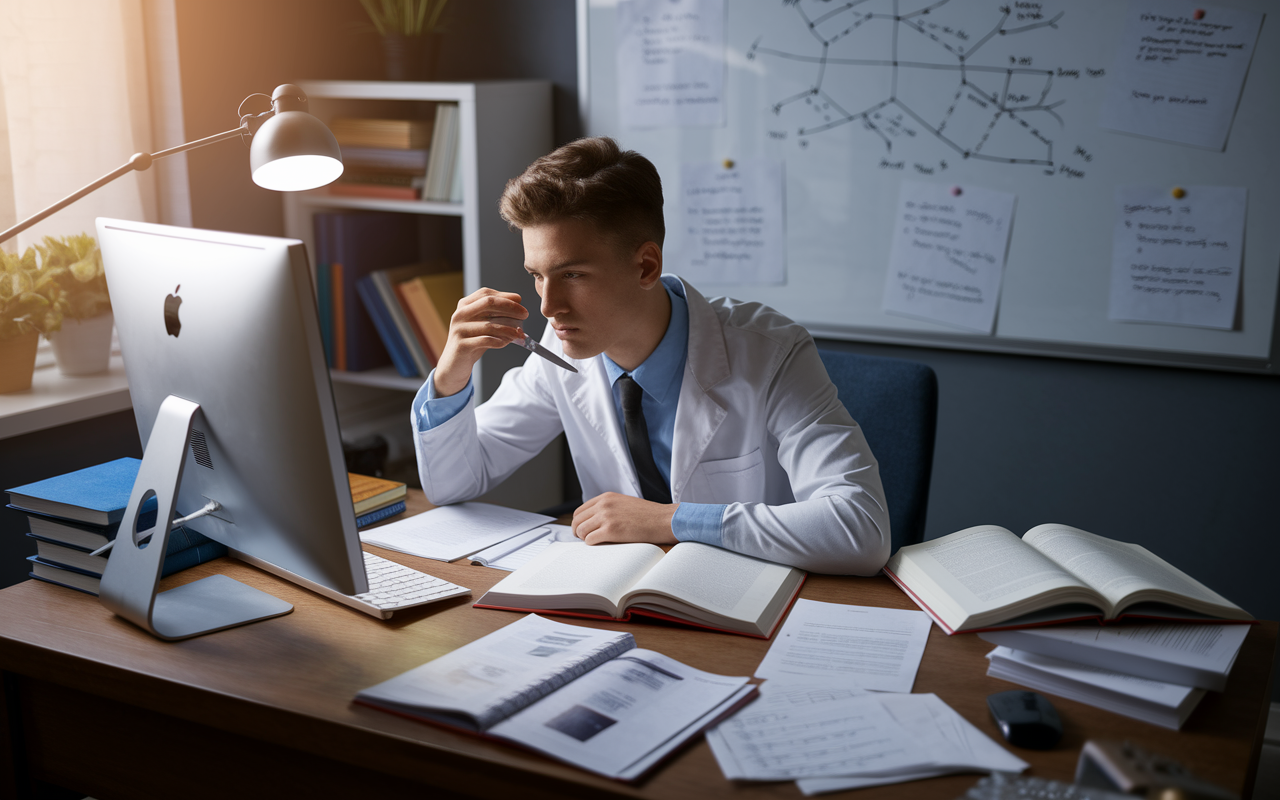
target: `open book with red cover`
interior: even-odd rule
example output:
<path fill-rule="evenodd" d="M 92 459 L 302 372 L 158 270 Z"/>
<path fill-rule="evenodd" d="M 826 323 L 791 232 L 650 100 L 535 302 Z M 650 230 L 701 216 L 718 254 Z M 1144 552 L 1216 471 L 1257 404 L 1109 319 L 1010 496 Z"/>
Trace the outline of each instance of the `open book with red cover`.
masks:
<path fill-rule="evenodd" d="M 976 526 L 923 543 L 903 547 L 890 558 L 883 571 L 948 633 L 1009 629 L 1071 621 L 1094 620 L 1106 622 L 1130 618 L 1187 621 L 1252 621 L 1247 612 L 1139 545 L 1120 542 L 1060 524 L 1044 524 L 1031 529 L 1022 537 L 998 526 Z"/>
<path fill-rule="evenodd" d="M 760 638 L 769 638 L 798 594 L 806 575 L 803 571 L 699 543 L 683 542 L 666 551 L 654 544 L 634 543 L 590 546 L 580 543 L 552 543 L 537 557 L 499 582 L 475 603 L 475 607 L 540 612 L 599 619 L 627 620 L 634 614 Z"/>

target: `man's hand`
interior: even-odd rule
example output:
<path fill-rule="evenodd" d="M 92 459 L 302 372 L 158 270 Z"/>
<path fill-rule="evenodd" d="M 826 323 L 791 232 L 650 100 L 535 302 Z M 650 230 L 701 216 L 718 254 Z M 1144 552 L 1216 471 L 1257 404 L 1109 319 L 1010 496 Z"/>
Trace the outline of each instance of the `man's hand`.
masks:
<path fill-rule="evenodd" d="M 451 318 L 447 343 L 437 363 L 433 378 L 437 397 L 451 396 L 464 389 L 470 379 L 473 367 L 486 350 L 504 347 L 514 341 L 524 340 L 520 329 L 493 322 L 494 318 L 523 320 L 530 314 L 521 304 L 520 294 L 496 291 L 488 288 L 482 288 L 461 300 Z"/>
<path fill-rule="evenodd" d="M 662 504 L 612 492 L 608 492 L 588 500 L 575 511 L 571 523 L 574 534 L 590 545 L 612 542 L 646 542 L 658 544 L 676 544 L 677 540 L 672 532 L 671 521 L 679 504 Z"/>

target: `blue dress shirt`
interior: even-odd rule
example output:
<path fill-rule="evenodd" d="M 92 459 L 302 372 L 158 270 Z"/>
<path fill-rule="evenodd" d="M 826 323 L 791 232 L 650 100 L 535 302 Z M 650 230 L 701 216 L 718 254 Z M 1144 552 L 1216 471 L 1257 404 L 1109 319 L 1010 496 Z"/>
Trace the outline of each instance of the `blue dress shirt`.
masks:
<path fill-rule="evenodd" d="M 671 318 L 667 330 L 656 349 L 630 374 L 643 391 L 642 405 L 655 461 L 662 476 L 669 484 L 676 413 L 688 350 L 688 306 L 680 285 L 674 290 L 664 283 L 671 302 Z M 721 504 L 700 504 L 681 502 L 672 520 L 672 532 L 679 541 L 696 541 L 721 546 L 721 523 L 726 506 Z M 426 430 L 448 421 L 466 406 L 474 391 L 470 381 L 465 389 L 449 397 L 435 398 L 433 379 L 429 376 L 414 401 L 419 430 Z M 620 426 L 625 426 L 617 379 L 626 372 L 606 355 L 601 356 L 611 384 L 615 410 Z"/>

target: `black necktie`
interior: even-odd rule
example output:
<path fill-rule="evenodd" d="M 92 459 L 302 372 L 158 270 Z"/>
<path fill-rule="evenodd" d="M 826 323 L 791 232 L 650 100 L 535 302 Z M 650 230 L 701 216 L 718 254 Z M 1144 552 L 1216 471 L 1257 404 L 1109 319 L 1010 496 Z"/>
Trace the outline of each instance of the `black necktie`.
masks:
<path fill-rule="evenodd" d="M 629 374 L 624 374 L 617 379 L 621 396 L 626 434 L 630 454 L 638 476 L 644 499 L 669 505 L 672 501 L 669 488 L 656 465 L 642 408 L 642 389 Z"/>

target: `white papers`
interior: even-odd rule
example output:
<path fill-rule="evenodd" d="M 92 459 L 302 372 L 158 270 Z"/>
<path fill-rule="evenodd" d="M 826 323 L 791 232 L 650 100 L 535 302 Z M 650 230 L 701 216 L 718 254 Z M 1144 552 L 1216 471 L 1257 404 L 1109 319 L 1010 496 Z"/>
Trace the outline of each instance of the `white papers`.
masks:
<path fill-rule="evenodd" d="M 973 186 L 953 187 L 905 180 L 900 188 L 899 207 L 883 301 L 883 311 L 922 318 L 988 334 L 993 332 L 1016 195 Z"/>
<path fill-rule="evenodd" d="M 450 720 L 453 724 L 482 731 L 537 698 L 556 690 L 566 682 L 615 656 L 634 649 L 635 643 L 630 633 L 594 629 L 560 623 L 529 614 L 495 632 L 415 668 L 358 693 L 357 697 L 384 707 L 426 716 L 462 715 Z"/>
<path fill-rule="evenodd" d="M 1183 197 L 1174 199 L 1171 187 L 1129 186 L 1117 188 L 1109 317 L 1113 320 L 1151 322 L 1226 329 L 1234 328 L 1240 284 L 1247 190 L 1241 187 L 1187 186 Z"/>
<path fill-rule="evenodd" d="M 666 752 L 697 732 L 693 725 L 734 697 L 747 683 L 747 678 L 715 675 L 688 666 L 653 651 L 634 649 L 609 661 L 489 729 L 492 735 L 520 742 L 562 760 L 607 775 L 628 776 L 637 759 L 651 765 L 654 751 Z"/>
<path fill-rule="evenodd" d="M 868 690 L 891 692 L 910 692 L 924 651 L 931 625 L 930 617 L 919 611 L 854 606 L 799 599 L 796 603 L 756 672 L 754 677 L 798 679 L 802 677 L 842 680 Z"/>
<path fill-rule="evenodd" d="M 530 529 L 552 521 L 553 517 L 477 502 L 468 502 L 439 508 L 360 533 L 362 542 L 413 555 L 443 561 L 449 561 L 464 557 Z"/>
<path fill-rule="evenodd" d="M 784 232 L 783 169 L 781 161 L 750 159 L 734 163 L 731 168 L 719 163 L 684 164 L 682 168 L 681 208 L 685 242 L 679 272 L 696 283 L 751 284 L 784 284 L 786 279 Z"/>
<path fill-rule="evenodd" d="M 727 779 L 776 780 L 897 770 L 921 761 L 914 738 L 890 716 L 874 694 L 834 696 L 824 687 L 773 687 L 772 682 L 765 684 L 759 699 L 708 733 L 707 737 Z"/>
<path fill-rule="evenodd" d="M 1113 74 L 1101 112 L 1100 123 L 1105 128 L 1224 151 L 1264 14 L 1219 6 L 1198 7 L 1192 0 L 1130 0 Z"/>
<path fill-rule="evenodd" d="M 707 739 L 727 779 L 774 780 L 799 777 L 799 786 L 806 794 L 905 781 L 963 770 L 1000 770 L 1021 772 L 1028 764 L 1006 752 L 933 694 L 907 695 L 866 694 L 841 682 L 796 682 L 772 680 L 762 686 L 759 699 L 727 721 L 707 732 Z"/>
<path fill-rule="evenodd" d="M 570 526 L 562 525 L 550 525 L 537 528 L 518 535 L 473 554 L 471 558 L 473 564 L 512 572 L 527 563 L 540 553 L 552 542 L 578 543 L 587 546 L 574 535 Z"/>
<path fill-rule="evenodd" d="M 1022 772 L 1030 765 L 1012 754 L 982 732 L 934 694 L 915 694 L 911 695 L 879 695 L 878 699 L 894 719 L 916 739 L 922 752 L 933 763 L 904 769 L 898 772 L 875 775 L 810 778 L 797 781 L 798 787 L 806 795 L 914 780 L 957 772 L 978 771 Z"/>
<path fill-rule="evenodd" d="M 725 71 L 725 0 L 624 0 L 618 4 L 616 34 L 619 113 L 625 127 L 639 128 L 724 125 L 725 115 L 724 81 Z"/>

